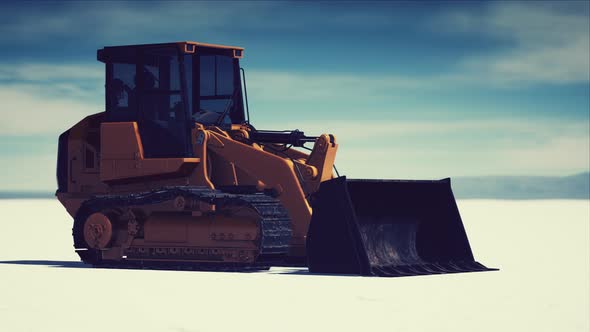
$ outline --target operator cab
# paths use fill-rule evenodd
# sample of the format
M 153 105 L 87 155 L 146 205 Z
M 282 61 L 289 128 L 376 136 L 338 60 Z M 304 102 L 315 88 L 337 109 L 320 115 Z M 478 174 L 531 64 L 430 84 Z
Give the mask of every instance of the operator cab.
M 98 60 L 106 64 L 105 100 L 106 104 L 106 122 L 137 122 L 146 158 L 188 157 L 192 156 L 192 145 L 190 141 L 190 131 L 195 122 L 207 125 L 228 126 L 245 122 L 244 105 L 242 95 L 239 60 L 243 55 L 243 48 L 192 42 L 106 47 L 98 51 Z

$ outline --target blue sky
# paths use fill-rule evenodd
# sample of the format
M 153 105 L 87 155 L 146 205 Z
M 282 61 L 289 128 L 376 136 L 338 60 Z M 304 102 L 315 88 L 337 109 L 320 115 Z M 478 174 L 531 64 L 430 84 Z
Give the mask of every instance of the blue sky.
M 341 146 L 336 160 L 339 171 L 352 177 L 379 178 L 433 178 L 488 175 L 567 175 L 590 170 L 590 11 L 588 2 L 401 2 L 165 2 L 159 3 L 69 2 L 24 2 L 0 4 L 0 135 L 0 190 L 53 190 L 57 136 L 86 115 L 103 111 L 103 67 L 96 59 L 96 49 L 111 45 L 189 40 L 242 46 L 246 48 L 242 66 L 246 68 L 252 123 L 259 129 L 300 129 L 309 134 L 335 133 Z

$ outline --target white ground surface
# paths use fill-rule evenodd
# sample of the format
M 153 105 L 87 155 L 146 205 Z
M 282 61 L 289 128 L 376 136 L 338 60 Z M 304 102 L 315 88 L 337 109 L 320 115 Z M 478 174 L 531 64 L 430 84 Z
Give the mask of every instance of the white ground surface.
M 303 269 L 278 269 L 257 273 L 229 273 L 94 269 L 79 264 L 71 246 L 71 220 L 56 200 L 0 200 L 0 331 L 326 331 L 590 331 L 590 201 L 492 201 L 478 200 L 460 201 L 459 206 L 476 259 L 489 266 L 502 268 L 499 272 L 396 278 L 379 278 L 310 275 Z

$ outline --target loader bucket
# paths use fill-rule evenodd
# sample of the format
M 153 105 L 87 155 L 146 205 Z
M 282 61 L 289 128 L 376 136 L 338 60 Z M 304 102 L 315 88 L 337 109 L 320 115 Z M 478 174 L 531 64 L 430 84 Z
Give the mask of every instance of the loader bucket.
M 382 276 L 402 276 L 481 271 L 492 270 L 475 261 L 466 235 L 450 185 L 450 179 L 435 181 L 383 180 L 348 180 L 343 176 L 322 183 L 319 190 L 314 196 L 312 202 L 313 212 L 307 238 L 307 250 L 309 271 L 313 273 L 375 275 Z

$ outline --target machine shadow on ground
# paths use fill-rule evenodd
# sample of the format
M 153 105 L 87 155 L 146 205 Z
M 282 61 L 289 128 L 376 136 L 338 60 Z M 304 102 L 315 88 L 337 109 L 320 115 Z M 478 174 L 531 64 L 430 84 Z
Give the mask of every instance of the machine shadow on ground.
M 143 270 L 152 270 L 202 272 L 214 272 L 209 270 L 198 270 L 163 268 L 120 267 L 116 268 L 110 267 L 93 267 L 92 265 L 77 261 L 40 260 L 9 260 L 7 261 L 0 261 L 0 264 L 9 265 L 22 265 L 45 266 L 55 268 L 69 268 L 92 269 L 98 268 L 103 269 Z M 336 274 L 318 273 L 311 273 L 307 268 L 285 268 L 287 269 L 271 270 L 258 270 L 236 271 L 217 271 L 215 272 L 238 273 L 263 273 L 277 275 L 290 275 L 313 276 L 325 276 L 348 277 L 361 277 L 358 275 Z
M 13 260 L 9 261 L 0 261 L 0 264 L 21 265 L 35 265 L 52 267 L 73 268 L 92 268 L 92 265 L 86 264 L 82 262 L 76 261 L 64 261 L 42 260 Z

